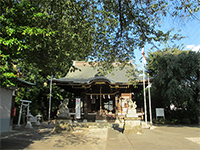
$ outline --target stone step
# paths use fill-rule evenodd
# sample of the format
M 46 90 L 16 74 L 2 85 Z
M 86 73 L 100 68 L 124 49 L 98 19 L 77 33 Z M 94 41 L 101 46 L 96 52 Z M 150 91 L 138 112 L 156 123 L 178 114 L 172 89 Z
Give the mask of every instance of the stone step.
M 113 127 L 113 123 L 103 122 L 89 122 L 85 123 L 73 123 L 72 127 L 73 125 L 73 128 L 112 128 Z

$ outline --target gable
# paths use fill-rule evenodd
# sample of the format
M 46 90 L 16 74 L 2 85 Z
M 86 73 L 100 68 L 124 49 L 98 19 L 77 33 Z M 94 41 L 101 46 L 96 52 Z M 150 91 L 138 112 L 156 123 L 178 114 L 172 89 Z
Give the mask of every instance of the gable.
M 129 79 L 127 71 L 131 69 L 133 69 L 133 67 L 129 66 L 130 67 L 126 67 L 122 70 L 119 69 L 119 67 L 115 67 L 111 74 L 110 73 L 106 75 L 97 75 L 99 74 L 98 69 L 98 67 L 95 68 L 87 64 L 84 63 L 86 62 L 80 62 L 76 63 L 75 67 L 79 69 L 74 71 L 75 72 L 70 72 L 63 78 L 57 79 L 53 79 L 54 82 L 62 82 L 77 83 L 81 83 L 85 84 L 93 82 L 95 80 L 107 80 L 105 81 L 112 83 L 110 84 L 119 83 L 117 84 L 129 83 Z

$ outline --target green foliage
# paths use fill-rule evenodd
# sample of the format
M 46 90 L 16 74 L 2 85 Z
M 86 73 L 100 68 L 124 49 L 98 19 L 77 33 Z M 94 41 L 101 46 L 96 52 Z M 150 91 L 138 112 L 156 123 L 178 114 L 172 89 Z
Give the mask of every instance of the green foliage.
M 186 125 L 191 124 L 191 122 L 189 118 L 185 118 L 181 120 L 182 125 L 183 124 L 188 124 Z
M 156 119 L 158 120 L 154 119 L 153 118 L 153 123 L 156 124 L 164 125 L 169 123 L 169 121 L 166 121 L 168 120 L 161 118 Z
M 6 87 L 15 86 L 16 78 L 16 71 L 14 71 L 12 66 L 10 66 L 12 65 L 8 63 L 9 56 L 7 55 L 2 54 L 2 51 L 0 50 L 0 73 L 1 71 L 0 78 L 1 86 L 4 87 Z
M 31 105 L 30 106 L 30 111 L 33 115 L 37 115 L 39 112 L 43 115 L 43 119 L 46 120 L 48 118 L 49 102 L 49 92 L 50 86 L 49 84 L 45 85 L 44 83 L 47 83 L 48 81 L 49 80 L 43 77 L 39 74 L 32 74 L 33 77 L 34 75 L 34 79 L 37 84 L 31 88 L 22 87 L 18 88 L 18 94 L 16 97 L 16 105 L 17 105 L 21 104 L 18 101 L 18 100 L 23 99 L 32 101 Z M 52 93 L 51 99 L 52 103 L 51 102 L 52 107 L 51 112 L 51 116 L 56 116 L 56 115 L 60 102 L 61 101 L 66 97 L 68 97 L 67 93 L 57 86 L 56 87 L 53 83 L 52 88 L 53 88 Z M 26 78 L 27 81 L 31 81 L 30 78 Z
M 33 101 L 38 104 L 33 106 L 42 111 L 46 111 L 48 106 L 49 87 L 44 87 L 43 84 L 53 75 L 58 78 L 67 74 L 72 65 L 72 60 L 83 60 L 100 61 L 103 73 L 110 73 L 113 69 L 112 63 L 117 62 L 123 69 L 134 57 L 134 50 L 143 47 L 146 42 L 153 45 L 167 42 L 169 40 L 174 40 L 182 38 L 177 34 L 171 36 L 171 30 L 165 32 L 158 29 L 162 21 L 162 17 L 167 15 L 178 16 L 182 13 L 182 17 L 194 16 L 194 13 L 199 10 L 199 5 L 197 1 L 186 2 L 180 1 L 181 2 L 162 0 L 164 1 L 143 1 L 119 0 L 115 1 L 109 0 L 74 1 L 64 0 L 42 0 L 38 1 L 24 0 L 19 1 L 15 0 L 1 0 L 0 4 L 1 8 L 0 17 L 1 30 L 0 34 L 1 60 L 1 86 L 7 86 L 14 85 L 14 80 L 18 72 L 25 80 L 38 84 L 27 92 L 25 88 L 19 89 L 17 100 L 20 98 L 24 99 L 26 98 Z M 53 86 L 53 96 L 55 99 L 53 106 L 54 111 L 58 105 L 58 101 L 62 100 L 63 96 L 60 92 L 60 88 Z M 192 91 L 186 87 L 182 80 L 182 89 L 176 90 L 176 93 L 170 94 L 171 98 L 177 93 L 181 93 L 183 89 L 188 93 Z M 173 80 L 169 84 L 175 88 L 179 81 Z M 192 99 L 188 104 L 192 105 L 194 101 Z M 169 90 L 168 93 L 173 93 L 173 90 Z M 16 66 L 15 71 L 11 70 Z M 169 15 L 168 12 L 174 12 Z M 196 85 L 191 83 L 192 87 Z M 176 98 L 179 100 L 182 96 Z M 169 72 L 169 76 L 173 74 Z
M 196 120 L 199 113 L 199 99 L 200 95 L 199 94 L 200 84 L 199 80 L 200 54 L 199 52 L 187 51 L 183 51 L 174 49 L 172 50 L 166 50 L 149 53 L 148 64 L 147 69 L 150 75 L 154 77 L 153 84 L 154 88 L 152 97 L 157 98 L 153 95 L 155 95 L 159 98 L 164 107 L 169 107 L 170 104 L 174 104 L 178 108 L 185 110 L 191 116 L 190 118 L 193 123 Z M 192 119 L 193 115 L 196 119 Z
M 16 85 L 14 84 L 17 74 L 17 68 L 12 68 L 16 66 L 18 62 L 24 62 L 24 61 L 27 57 L 26 53 L 30 50 L 28 49 L 32 46 L 29 44 L 27 39 L 33 36 L 39 35 L 43 35 L 43 37 L 52 34 L 49 30 L 44 28 L 45 27 L 40 27 L 40 26 L 39 22 L 42 20 L 46 20 L 47 16 L 43 14 L 42 16 L 39 12 L 39 8 L 36 8 L 34 4 L 27 0 L 19 1 L 12 0 L 8 1 L 4 0 L 0 2 L 1 8 L 0 18 L 1 28 L 0 36 L 1 58 L 1 86 L 5 86 L 6 87 Z M 32 42 L 36 42 L 38 40 L 32 40 Z M 15 71 L 12 70 L 15 69 Z
M 112 62 L 116 61 L 126 65 L 129 60 L 134 58 L 134 51 L 138 48 L 142 48 L 147 43 L 151 45 L 158 48 L 162 43 L 166 43 L 170 41 L 177 40 L 182 38 L 182 36 L 178 34 L 171 34 L 172 29 L 168 31 L 161 31 L 159 27 L 162 25 L 162 22 L 166 16 L 170 16 L 178 18 L 185 19 L 189 18 L 190 16 L 195 17 L 195 12 L 199 11 L 199 4 L 196 0 L 192 1 L 170 1 L 166 0 L 158 1 L 145 1 L 117 0 L 116 1 L 110 0 L 100 0 L 97 2 L 101 3 L 102 9 L 108 12 L 108 16 L 118 20 L 114 25 L 108 25 L 104 31 L 107 32 L 106 36 L 102 41 L 98 41 L 94 44 L 96 52 L 92 52 L 91 59 L 99 60 L 104 62 L 103 68 L 107 68 L 112 71 Z M 100 21 L 105 22 L 103 16 Z M 100 34 L 99 38 L 94 40 L 99 40 L 102 35 Z
M 60 1 L 56 0 L 56 1 L 45 0 L 38 2 L 37 6 L 40 6 L 40 11 L 45 14 L 48 14 L 48 20 L 40 25 L 42 26 L 46 25 L 46 28 L 55 32 L 56 33 L 48 37 L 38 36 L 33 36 L 27 41 L 31 43 L 31 47 L 29 52 L 27 55 L 26 63 L 31 63 L 36 67 L 42 70 L 46 76 L 52 74 L 57 77 L 65 75 L 69 70 L 72 65 L 72 60 L 84 60 L 85 58 L 92 49 L 93 39 L 92 35 L 94 31 L 90 23 L 87 19 L 88 19 L 87 8 L 89 11 L 89 5 L 85 7 L 84 2 L 79 4 L 71 1 L 65 0 Z M 34 40 L 37 39 L 37 43 L 33 43 L 32 40 Z
M 12 61 L 22 62 L 27 65 L 31 64 L 35 67 L 39 68 L 46 75 L 53 75 L 57 77 L 64 76 L 72 65 L 72 60 L 86 60 L 101 61 L 102 69 L 106 74 L 113 70 L 112 62 L 119 62 L 118 65 L 124 65 L 134 58 L 134 50 L 143 47 L 145 43 L 153 44 L 154 47 L 156 42 L 157 43 L 165 42 L 169 40 L 173 40 L 181 38 L 178 34 L 174 35 L 170 35 L 170 31 L 165 32 L 158 29 L 162 21 L 162 17 L 169 15 L 183 17 L 193 16 L 199 9 L 199 4 L 195 0 L 190 2 L 181 2 L 162 0 L 164 1 L 133 1 L 127 0 L 123 1 L 119 0 L 115 1 L 110 0 L 88 1 L 50 0 L 33 1 L 27 0 L 18 1 L 12 0 L 8 1 L 4 0 L 1 3 L 1 14 L 0 18 L 1 24 L 1 34 L 0 43 L 3 54 L 8 55 Z M 170 8 L 172 14 L 168 14 Z
M 46 36 L 46 34 L 50 34 L 52 32 L 48 32 L 48 29 L 42 28 L 41 28 L 38 23 L 42 20 L 44 20 L 48 17 L 43 14 L 44 15 L 40 15 L 38 8 L 35 7 L 30 1 L 26 0 L 20 1 L 20 2 L 12 0 L 10 1 L 1 1 L 1 14 L 0 18 L 1 24 L 1 36 L 0 40 L 1 48 L 4 54 L 9 55 L 12 59 L 16 59 L 26 57 L 25 53 L 28 48 L 31 46 L 27 43 L 26 39 L 34 35 L 41 35 Z

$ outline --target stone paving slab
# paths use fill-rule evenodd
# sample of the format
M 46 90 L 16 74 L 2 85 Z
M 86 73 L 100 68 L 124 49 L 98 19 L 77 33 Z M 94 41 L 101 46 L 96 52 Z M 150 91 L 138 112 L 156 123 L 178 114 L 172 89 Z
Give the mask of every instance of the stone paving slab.
M 99 129 L 89 129 L 85 128 L 87 129 L 82 129 L 74 130 L 76 131 L 71 133 L 65 132 L 64 132 L 60 134 L 56 134 L 50 135 L 45 138 L 41 141 L 36 141 L 25 149 L 27 150 L 32 149 L 36 149 L 39 147 L 44 150 L 49 149 L 49 147 L 53 148 L 54 149 L 59 149 L 82 150 L 86 150 L 95 149 L 100 150 L 98 149 L 104 150 L 106 145 L 106 141 L 108 129 L 107 128 Z
M 43 128 L 39 128 L 27 130 L 21 130 L 13 132 L 1 134 L 1 142 L 0 149 L 20 149 L 29 150 L 33 149 L 42 150 L 66 149 L 71 150 L 117 150 L 149 150 L 153 149 L 174 150 L 180 149 L 189 150 L 193 149 L 198 150 L 200 149 L 200 128 L 197 126 L 192 127 L 184 126 L 158 126 L 153 129 L 143 129 L 143 134 L 133 134 L 135 135 L 127 134 L 122 134 L 120 128 L 76 128 L 74 132 L 69 132 L 71 133 L 65 131 L 59 134 L 52 134 L 51 132 L 53 128 L 49 128 L 47 127 Z
M 163 127 L 157 127 L 156 129 L 152 130 L 145 129 L 144 132 L 144 134 L 138 135 L 126 135 L 135 150 L 144 149 L 155 149 L 164 150 L 189 150 L 193 149 L 197 150 L 200 149 L 200 145 L 187 139 L 188 136 L 200 139 L 200 128 L 186 127 L 169 127 L 165 126 Z
M 185 138 L 200 145 L 200 137 L 187 137 Z
M 125 134 L 123 134 L 120 132 L 111 128 L 109 128 L 108 131 L 107 141 L 106 146 L 106 150 L 131 150 L 133 148 L 131 144 L 128 140 Z

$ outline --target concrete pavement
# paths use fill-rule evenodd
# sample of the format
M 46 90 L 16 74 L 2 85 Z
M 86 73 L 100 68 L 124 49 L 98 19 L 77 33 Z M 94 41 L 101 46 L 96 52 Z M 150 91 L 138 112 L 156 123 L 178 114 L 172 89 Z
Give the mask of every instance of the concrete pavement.
M 158 127 L 153 130 L 145 130 L 145 134 L 141 135 L 128 135 L 126 136 L 127 138 L 133 146 L 133 149 L 157 149 L 162 150 L 160 149 L 166 150 L 170 150 L 168 149 L 175 150 L 179 149 L 183 150 L 183 149 L 187 150 L 196 149 L 200 149 L 200 131 L 198 127 L 191 127 L 177 126 L 169 127 L 165 126 L 162 126 Z M 193 140 L 191 140 L 187 139 L 189 138 Z
M 64 131 L 63 133 L 57 134 L 51 134 L 52 128 L 37 128 L 10 133 L 1 134 L 1 149 L 26 149 L 24 150 L 36 149 L 49 150 L 54 149 L 87 150 L 121 150 L 154 149 L 170 149 L 174 150 L 181 149 L 181 150 L 186 149 L 200 149 L 200 128 L 197 126 L 156 126 L 155 129 L 143 129 L 144 134 L 126 135 L 121 133 L 121 130 L 117 130 L 112 128 L 76 128 L 74 132 L 70 133 Z

